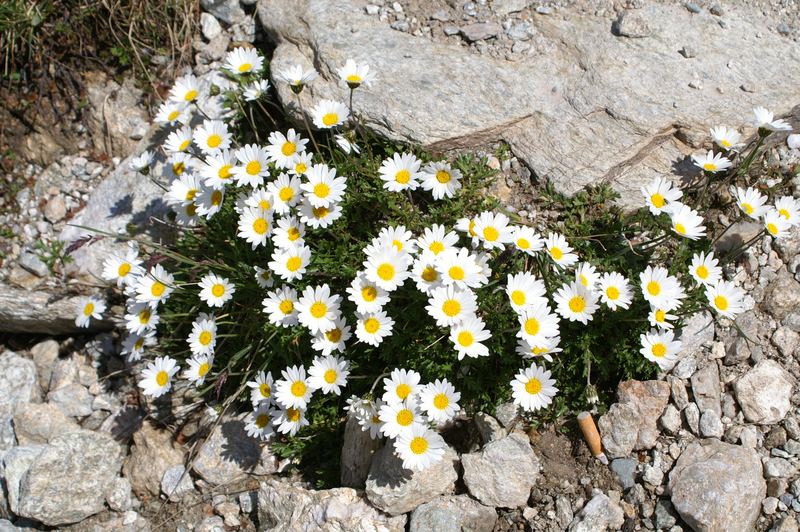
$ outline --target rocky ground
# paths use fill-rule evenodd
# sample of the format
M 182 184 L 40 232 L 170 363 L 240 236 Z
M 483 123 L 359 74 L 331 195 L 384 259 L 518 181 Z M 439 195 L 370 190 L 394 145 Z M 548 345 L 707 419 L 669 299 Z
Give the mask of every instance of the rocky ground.
M 108 321 L 86 335 L 74 331 L 72 296 L 98 289 L 91 275 L 101 251 L 91 245 L 64 264 L 62 245 L 81 233 L 69 224 L 99 225 L 110 230 L 145 229 L 159 212 L 158 195 L 128 172 L 125 158 L 153 134 L 138 127 L 147 116 L 140 97 L 121 98 L 120 86 L 102 82 L 94 93 L 116 99 L 117 122 L 106 125 L 105 145 L 96 144 L 95 126 L 79 132 L 78 151 L 40 166 L 20 161 L 7 174 L 1 206 L 0 335 L 0 530 L 54 528 L 80 530 L 470 530 L 481 531 L 530 530 L 758 530 L 797 531 L 800 508 L 800 409 L 800 231 L 774 244 L 764 239 L 726 273 L 749 292 L 748 310 L 733 323 L 699 316 L 682 333 L 686 352 L 673 370 L 651 381 L 620 383 L 617 401 L 598 421 L 609 463 L 607 467 L 591 456 L 572 419 L 538 430 L 526 428 L 508 403 L 494 412 L 460 420 L 445 434 L 450 447 L 445 461 L 423 473 L 407 474 L 388 450 L 371 441 L 351 422 L 346 423 L 341 488 L 317 490 L 298 476 L 296 469 L 244 434 L 241 415 L 207 408 L 185 387 L 161 401 L 146 401 L 137 391 L 133 369 L 119 355 L 119 339 Z M 475 146 L 489 155 L 508 142 L 512 153 L 489 159 L 501 171 L 495 190 L 511 207 L 530 214 L 531 180 L 567 178 L 546 170 L 553 157 L 534 154 L 533 144 L 551 136 L 553 153 L 587 139 L 548 129 L 552 122 L 537 118 L 530 109 L 485 109 L 498 90 L 469 76 L 506 71 L 527 80 L 539 55 L 565 44 L 544 19 L 594 18 L 607 24 L 608 39 L 638 39 L 640 52 L 658 39 L 612 36 L 610 22 L 652 9 L 738 27 L 742 13 L 753 13 L 764 43 L 760 53 L 776 55 L 798 39 L 798 13 L 793 1 L 671 5 L 647 2 L 462 2 L 402 2 L 343 2 L 330 9 L 356 8 L 341 25 L 346 33 L 357 22 L 367 36 L 398 45 L 391 53 L 380 48 L 359 58 L 378 65 L 381 87 L 406 78 L 385 65 L 403 62 L 394 53 L 411 53 L 434 74 L 448 61 L 464 69 L 456 88 L 477 87 L 447 109 L 476 100 L 475 116 L 459 118 L 449 133 L 434 109 L 432 125 L 420 126 L 402 96 L 389 106 L 377 90 L 359 103 L 367 118 L 384 124 L 386 135 L 422 141 L 436 149 Z M 283 24 L 294 19 L 267 0 L 258 5 L 231 0 L 203 3 L 202 33 L 195 42 L 197 75 L 204 75 L 232 43 L 268 37 L 278 64 L 311 53 L 323 74 L 318 95 L 335 86 L 326 65 L 339 61 L 335 31 L 311 43 Z M 746 115 L 754 94 L 786 113 L 800 102 L 783 89 L 763 87 L 756 93 L 738 87 L 742 79 L 728 80 L 737 90 L 728 110 L 710 103 L 720 92 L 684 87 L 668 95 L 680 103 L 691 97 L 705 105 L 699 115 L 668 134 L 670 145 L 646 156 L 666 159 L 703 142 L 693 137 L 708 122 Z M 628 132 L 617 130 L 622 102 L 613 102 L 598 120 L 561 118 L 578 129 L 610 127 L 620 135 L 602 142 L 621 142 L 614 155 L 633 160 L 625 150 L 658 137 L 661 124 L 643 116 L 627 116 Z M 766 159 L 782 172 L 797 167 L 800 155 L 777 143 Z M 596 176 L 644 176 L 609 159 L 586 170 Z M 742 222 L 719 245 L 748 239 L 758 228 Z M 701 52 L 716 66 L 722 59 L 710 39 Z M 581 43 L 567 44 L 580 60 L 588 54 Z M 528 128 L 509 135 L 504 124 L 521 122 Z M 637 67 L 650 58 L 632 52 L 629 61 Z M 322 22 L 299 10 L 311 29 Z M 651 19 L 657 33 L 671 22 Z M 497 33 L 472 40 L 478 30 Z M 522 102 L 513 93 L 503 101 Z M 278 93 L 289 110 L 291 99 Z M 359 47 L 358 36 L 345 41 Z

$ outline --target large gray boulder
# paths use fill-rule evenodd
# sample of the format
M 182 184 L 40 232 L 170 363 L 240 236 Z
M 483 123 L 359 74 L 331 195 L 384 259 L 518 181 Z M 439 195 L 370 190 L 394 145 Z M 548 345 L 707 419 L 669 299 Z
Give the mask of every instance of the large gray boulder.
M 417 507 L 410 515 L 410 532 L 491 532 L 497 520 L 497 513 L 495 509 L 484 505 L 466 495 L 450 495 L 438 497 Z
M 412 471 L 403 468 L 401 459 L 394 455 L 391 442 L 382 448 L 373 458 L 366 484 L 365 493 L 371 504 L 380 510 L 391 515 L 398 515 L 411 511 L 421 504 L 427 502 L 440 495 L 453 493 L 458 476 L 458 454 L 448 446 L 442 459 L 423 471 Z
M 80 303 L 80 297 L 61 294 L 53 294 L 42 291 L 33 291 L 15 288 L 0 282 L 0 332 L 21 333 L 59 334 L 82 333 L 111 329 L 114 325 L 109 319 L 97 320 L 91 320 L 89 328 L 80 328 L 76 326 L 75 321 Z
M 271 532 L 345 532 L 404 532 L 407 518 L 403 515 L 393 517 L 384 514 L 369 505 L 356 490 L 349 488 L 337 488 L 326 490 L 311 490 L 274 480 L 269 480 L 262 483 L 258 493 L 258 512 L 260 529 Z
M 530 496 L 530 492 L 538 477 L 541 468 L 539 460 L 533 451 L 526 435 L 513 433 L 507 437 L 487 443 L 481 451 L 462 455 L 462 463 L 464 470 L 464 481 L 470 493 L 486 506 L 512 508 L 525 506 Z
M 364 431 L 355 416 L 348 416 L 345 429 L 340 459 L 340 481 L 343 486 L 360 489 L 364 488 L 374 454 L 381 446 L 381 438 L 373 439 L 368 431 Z
M 22 357 L 11 351 L 7 351 L 0 356 L 0 459 L 4 452 L 14 446 L 16 442 L 12 421 L 12 417 L 18 404 L 39 400 L 41 394 L 38 383 L 34 362 L 29 359 Z
M 770 359 L 764 359 L 737 380 L 734 385 L 736 398 L 746 419 L 752 423 L 763 424 L 773 424 L 781 422 L 790 409 L 792 392 L 795 380 L 779 363 Z
M 734 532 L 751 530 L 760 513 L 761 503 L 766 494 L 766 483 L 762 476 L 762 464 L 755 450 L 710 439 L 702 443 L 693 443 L 684 450 L 668 477 L 672 503 L 683 520 L 697 532 L 709 532 L 723 530 Z
M 419 143 L 435 149 L 467 147 L 503 139 L 538 179 L 548 179 L 560 190 L 571 194 L 589 183 L 609 182 L 622 194 L 625 203 L 638 203 L 640 185 L 658 175 L 678 176 L 681 161 L 708 139 L 708 128 L 718 124 L 738 126 L 750 118 L 750 108 L 767 104 L 781 115 L 800 103 L 795 87 L 800 83 L 800 56 L 795 53 L 796 43 L 774 33 L 770 20 L 754 15 L 748 6 L 726 5 L 725 28 L 720 28 L 720 19 L 706 12 L 694 15 L 679 3 L 650 3 L 624 14 L 616 32 L 607 17 L 565 9 L 556 17 L 534 17 L 530 22 L 537 41 L 536 51 L 513 63 L 390 29 L 388 25 L 364 13 L 361 1 L 298 0 L 259 0 L 257 12 L 266 31 L 277 45 L 271 64 L 273 75 L 292 63 L 315 66 L 321 74 L 301 96 L 305 110 L 324 97 L 346 101 L 347 91 L 339 86 L 335 70 L 349 58 L 367 62 L 379 77 L 373 88 L 357 89 L 353 104 L 367 126 L 391 138 Z M 285 85 L 273 78 L 281 102 L 297 117 L 296 98 Z M 634 35 L 632 19 L 646 20 L 647 32 Z M 700 51 L 689 60 L 678 52 L 687 45 Z

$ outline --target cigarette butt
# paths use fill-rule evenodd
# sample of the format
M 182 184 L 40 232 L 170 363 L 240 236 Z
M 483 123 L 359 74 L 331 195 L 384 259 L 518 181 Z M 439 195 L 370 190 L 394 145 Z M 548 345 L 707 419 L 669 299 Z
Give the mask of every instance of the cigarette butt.
M 579 425 L 592 455 L 601 461 L 602 463 L 607 464 L 608 462 L 602 450 L 601 438 L 596 425 L 590 413 L 588 412 L 581 412 L 577 417 Z

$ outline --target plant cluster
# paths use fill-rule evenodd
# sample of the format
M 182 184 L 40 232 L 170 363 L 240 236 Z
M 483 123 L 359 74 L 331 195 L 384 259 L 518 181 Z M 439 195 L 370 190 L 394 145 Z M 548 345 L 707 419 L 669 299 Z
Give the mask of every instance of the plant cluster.
M 766 136 L 789 126 L 757 108 L 759 139 L 740 160 L 736 131 L 716 127 L 711 133 L 721 151 L 694 157 L 701 174 L 683 191 L 661 177 L 642 189 L 643 209 L 626 215 L 610 204 L 615 196 L 603 187 L 567 199 L 547 190 L 540 201 L 562 208 L 561 222 L 520 220 L 482 192 L 491 173 L 483 162 L 463 156 L 451 162 L 369 137 L 353 108 L 353 94 L 377 81 L 367 65 L 350 60 L 337 71 L 350 102 L 323 100 L 302 115 L 308 136 L 293 129 L 262 134 L 261 122 L 273 120 L 263 102 L 269 92 L 265 61 L 253 48 L 231 50 L 211 87 L 190 75 L 177 80 L 155 121 L 171 130 L 161 148 L 168 159 L 161 176 L 154 176 L 153 153 L 146 152 L 132 160 L 131 168 L 162 183 L 182 234 L 176 246 L 135 245 L 105 261 L 103 278 L 115 282 L 127 298 L 125 354 L 133 364 L 149 353 L 159 355 L 140 372 L 142 393 L 155 397 L 169 392 L 178 377 L 228 404 L 248 392 L 252 408 L 247 428 L 250 435 L 284 445 L 339 424 L 342 406 L 373 438 L 388 437 L 407 469 L 424 469 L 441 458 L 445 444 L 438 430 L 461 412 L 486 408 L 509 396 L 530 418 L 536 412 L 562 413 L 565 407 L 590 404 L 619 379 L 669 369 L 680 356 L 679 329 L 684 320 L 702 309 L 730 319 L 745 309 L 745 293 L 723 276 L 723 266 L 741 250 L 717 258 L 713 249 L 714 224 L 702 216 L 709 201 L 731 186 L 741 215 L 763 220 L 764 232 L 777 239 L 798 222 L 799 202 L 788 196 L 773 201 L 746 182 L 748 170 Z M 298 95 L 318 74 L 299 65 L 274 76 Z M 105 310 L 104 300 L 89 297 L 78 311 L 77 324 L 86 325 Z

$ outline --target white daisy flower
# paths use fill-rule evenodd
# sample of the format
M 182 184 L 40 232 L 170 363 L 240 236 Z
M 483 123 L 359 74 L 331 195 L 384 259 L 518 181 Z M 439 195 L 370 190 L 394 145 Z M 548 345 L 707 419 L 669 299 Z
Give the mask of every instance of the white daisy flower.
M 523 310 L 518 317 L 520 329 L 515 336 L 524 340 L 531 345 L 539 345 L 544 343 L 547 339 L 559 336 L 559 319 L 551 310 L 546 299 L 540 300 Z
M 311 256 L 311 250 L 308 246 L 302 245 L 292 245 L 285 248 L 275 248 L 272 255 L 272 259 L 268 265 L 271 270 L 285 281 L 301 280 L 310 262 Z
M 197 127 L 194 133 L 194 141 L 203 153 L 209 155 L 216 153 L 221 150 L 225 150 L 229 148 L 231 144 L 231 136 L 227 129 L 227 125 L 221 120 L 205 120 L 202 125 Z
M 533 228 L 526 226 L 514 226 L 512 232 L 512 241 L 517 249 L 531 255 L 544 248 L 544 242 L 539 234 L 534 231 Z
M 365 405 L 355 415 L 363 431 L 368 432 L 372 440 L 382 437 L 380 429 L 382 425 L 378 413 L 380 409 L 384 404 L 380 399 L 375 402 L 369 401 L 364 401 Z
M 396 454 L 402 461 L 402 467 L 409 470 L 422 471 L 443 459 L 446 448 L 446 444 L 440 435 L 422 425 L 414 425 L 410 430 L 398 436 L 393 445 Z
M 437 379 L 433 382 L 422 387 L 419 393 L 419 405 L 431 420 L 438 423 L 443 423 L 452 420 L 460 409 L 459 402 L 461 395 L 445 378 L 441 380 Z
M 191 117 L 191 113 L 189 108 L 185 102 L 176 102 L 168 101 L 160 105 L 153 122 L 161 126 L 180 124 L 188 124 Z
M 170 390 L 173 376 L 178 373 L 180 369 L 175 360 L 169 357 L 157 357 L 153 363 L 148 364 L 147 368 L 142 371 L 142 380 L 138 382 L 139 387 L 143 389 L 143 394 L 151 396 L 155 398 L 159 397 Z
M 706 253 L 702 252 L 699 254 L 694 254 L 690 265 L 689 272 L 696 282 L 700 285 L 708 286 L 716 284 L 722 277 L 722 268 L 718 266 L 719 262 L 714 256 L 713 252 Z
M 448 162 L 443 161 L 429 163 L 422 169 L 422 181 L 421 185 L 424 190 L 431 192 L 435 200 L 439 200 L 446 197 L 449 198 L 453 197 L 462 187 L 461 183 L 462 175 L 458 169 L 452 168 Z
M 733 150 L 739 145 L 741 136 L 735 129 L 722 126 L 719 126 L 711 128 L 710 133 L 714 142 L 720 147 L 726 150 Z
M 193 203 L 197 196 L 201 191 L 202 187 L 200 181 L 195 175 L 186 173 L 172 182 L 166 196 L 167 202 L 173 205 L 188 205 Z
M 215 189 L 222 189 L 232 181 L 234 163 L 235 161 L 233 153 L 229 149 L 225 149 L 208 155 L 199 168 L 199 173 L 206 186 Z
M 527 411 L 535 411 L 550 405 L 558 390 L 555 386 L 555 380 L 551 378 L 551 372 L 539 367 L 534 363 L 530 367 L 520 370 L 511 383 L 513 400 L 515 404 Z
M 312 394 L 313 390 L 309 385 L 304 367 L 302 366 L 290 366 L 280 372 L 283 378 L 275 382 L 275 400 L 282 408 L 293 408 L 305 410 Z
M 436 263 L 435 256 L 428 252 L 422 252 L 415 260 L 412 266 L 411 274 L 418 290 L 423 293 L 429 294 L 435 289 L 442 286 L 441 276 L 436 269 L 435 265 Z
M 629 281 L 622 275 L 616 272 L 602 274 L 599 279 L 598 284 L 598 289 L 600 300 L 612 310 L 623 309 L 628 309 L 632 301 L 633 293 Z
M 648 315 L 648 320 L 651 326 L 666 330 L 674 329 L 674 325 L 670 322 L 677 320 L 678 316 L 668 313 L 671 311 L 669 310 L 652 306 Z
M 258 208 L 248 207 L 243 210 L 238 221 L 238 236 L 250 243 L 253 249 L 259 246 L 264 246 L 272 231 L 272 227 L 271 212 Z
M 167 181 L 178 179 L 190 170 L 197 167 L 199 163 L 199 161 L 187 153 L 176 153 L 171 155 L 170 155 L 163 169 L 164 170 L 163 174 Z
M 293 65 L 276 74 L 276 78 L 290 85 L 295 93 L 302 91 L 303 87 L 315 79 L 318 74 L 316 70 L 312 68 L 307 70 L 300 65 Z
M 247 47 L 237 47 L 227 53 L 224 61 L 223 68 L 236 75 L 248 74 L 258 72 L 262 69 L 264 60 L 255 48 Z
M 458 237 L 456 233 L 452 231 L 446 232 L 445 226 L 438 224 L 434 224 L 423 230 L 422 236 L 417 239 L 416 244 L 420 250 L 430 253 L 435 256 L 447 250 L 455 248 L 458 241 Z
M 292 207 L 293 207 L 301 200 L 300 189 L 301 182 L 299 178 L 290 176 L 282 172 L 278 178 L 267 185 L 267 191 L 273 196 L 274 210 L 279 214 L 284 215 L 290 213 Z
M 509 226 L 509 220 L 507 216 L 501 213 L 495 214 L 487 211 L 479 214 L 474 220 L 474 230 L 478 237 L 481 241 L 485 249 L 504 249 L 506 243 L 511 243 L 513 235 L 513 226 Z
M 570 284 L 564 284 L 556 293 L 554 298 L 557 313 L 570 321 L 579 321 L 585 325 L 592 320 L 593 314 L 598 309 L 597 300 L 597 295 L 578 282 L 574 282 Z
M 474 229 L 475 225 L 474 218 L 468 218 L 464 217 L 457 220 L 455 227 L 456 230 L 462 232 L 471 239 L 471 243 L 473 247 L 477 247 L 479 243 L 478 236 Z
M 127 336 L 122 344 L 121 355 L 125 355 L 126 359 L 130 364 L 141 359 L 145 349 L 156 344 L 155 331 L 151 329 L 140 333 L 132 333 Z
M 189 227 L 196 225 L 199 219 L 197 206 L 193 203 L 189 203 L 182 205 L 176 205 L 172 207 L 175 214 L 175 222 L 177 225 Z
M 542 301 L 546 302 L 546 289 L 543 281 L 535 278 L 533 274 L 526 272 L 520 272 L 516 274 L 509 274 L 507 278 L 506 293 L 509 297 L 509 301 L 513 309 L 518 313 L 535 304 Z
M 459 323 L 451 327 L 449 337 L 455 348 L 458 354 L 458 359 L 461 360 L 466 356 L 474 358 L 485 356 L 489 356 L 489 350 L 482 342 L 491 338 L 491 334 L 485 327 L 483 320 L 476 316 L 470 316 Z
M 356 305 L 357 313 L 364 314 L 376 312 L 382 309 L 385 304 L 389 302 L 390 298 L 388 292 L 367 279 L 363 272 L 359 272 L 346 290 L 348 294 L 348 299 Z
M 213 355 L 194 355 L 187 361 L 189 368 L 184 373 L 184 377 L 196 386 L 204 385 L 205 379 L 213 364 Z
M 342 134 L 337 134 L 333 136 L 336 143 L 342 151 L 348 155 L 352 153 L 359 154 L 361 153 L 361 149 L 355 142 L 354 138 L 350 138 Z M 350 134 L 349 137 L 354 137 L 354 135 Z
M 357 88 L 362 84 L 371 87 L 371 83 L 375 78 L 374 72 L 370 72 L 368 64 L 358 64 L 352 59 L 347 59 L 343 67 L 337 69 L 337 73 L 342 83 L 346 85 L 351 89 Z
M 328 355 L 323 357 L 315 357 L 309 370 L 309 375 L 308 384 L 315 390 L 320 390 L 325 394 L 333 393 L 337 396 L 341 394 L 341 387 L 346 386 L 349 373 L 349 361 L 338 357 Z
M 295 157 L 292 166 L 287 170 L 291 175 L 298 176 L 304 176 L 308 170 L 313 164 L 313 154 L 307 151 L 302 153 L 298 153 Z
M 254 407 L 256 407 L 260 404 L 270 405 L 274 403 L 273 390 L 273 378 L 270 372 L 259 371 L 259 372 L 256 376 L 255 380 L 246 382 L 247 387 L 251 388 L 250 396 L 251 402 Z
M 767 210 L 766 203 L 768 198 L 764 195 L 760 194 L 757 190 L 751 187 L 744 189 L 736 186 L 733 192 L 737 200 L 737 204 L 741 210 L 752 219 L 757 220 L 764 215 Z
M 204 276 L 197 285 L 201 288 L 199 295 L 201 300 L 211 307 L 221 307 L 231 299 L 236 290 L 234 285 L 228 279 L 209 272 Z
M 667 205 L 678 200 L 683 196 L 682 191 L 678 188 L 673 186 L 672 182 L 662 177 L 657 177 L 647 186 L 641 188 L 641 192 L 646 201 L 646 204 L 652 214 L 659 215 Z
M 297 301 L 297 294 L 296 290 L 287 286 L 285 286 L 272 291 L 268 292 L 267 296 L 262 302 L 263 308 L 263 312 L 267 314 L 270 323 L 277 326 L 288 327 L 292 326 L 298 323 Z
M 326 331 L 317 333 L 312 340 L 312 348 L 317 351 L 321 352 L 325 356 L 331 355 L 335 351 L 340 352 L 344 352 L 346 346 L 346 342 L 351 338 L 351 327 L 347 325 L 346 321 L 341 317 L 336 319 L 334 327 Z
M 674 341 L 674 335 L 672 331 L 663 331 L 651 330 L 650 332 L 640 335 L 641 346 L 640 353 L 648 360 L 657 363 L 661 370 L 667 371 L 674 366 L 678 354 L 681 348 L 681 341 Z
M 464 248 L 454 248 L 444 251 L 436 256 L 436 268 L 441 276 L 442 283 L 447 286 L 454 285 L 460 288 L 476 288 L 482 285 L 483 268 L 477 261 L 475 256 L 470 253 L 468 249 Z
M 404 190 L 415 190 L 419 185 L 419 180 L 421 176 L 420 169 L 422 162 L 412 154 L 408 153 L 395 153 L 392 157 L 384 160 L 379 169 L 379 176 L 383 182 L 383 188 L 393 192 L 400 192 Z
M 245 86 L 243 93 L 243 96 L 246 101 L 257 101 L 267 94 L 270 87 L 268 80 L 257 80 Z
M 408 370 L 396 368 L 391 373 L 389 378 L 383 378 L 384 389 L 384 393 L 382 397 L 383 402 L 388 403 L 398 403 L 416 395 L 421 387 L 419 385 L 421 378 L 420 374 L 413 370 Z
M 269 172 L 267 152 L 262 148 L 254 144 L 248 144 L 234 151 L 234 156 L 239 164 L 234 167 L 232 171 L 238 185 L 255 187 L 260 186 L 264 183 L 264 178 Z
M 305 227 L 295 216 L 286 216 L 288 217 L 279 218 L 275 227 L 272 238 L 274 245 L 281 249 L 288 250 L 286 249 L 304 245 Z
M 788 236 L 791 226 L 788 220 L 783 217 L 776 209 L 769 208 L 764 216 L 764 227 L 771 236 L 775 238 L 783 238 Z
M 706 287 L 705 295 L 711 307 L 719 314 L 724 317 L 734 320 L 736 315 L 744 311 L 743 300 L 745 294 L 743 290 L 735 286 L 732 282 L 722 280 L 712 286 Z
M 475 294 L 471 290 L 463 289 L 450 285 L 452 286 L 442 286 L 431 291 L 429 302 L 426 309 L 430 316 L 435 319 L 438 326 L 443 327 L 453 326 L 474 315 L 477 309 L 477 299 Z
M 379 411 L 379 418 L 383 423 L 381 430 L 384 435 L 390 438 L 394 438 L 411 430 L 412 426 L 416 424 L 424 427 L 427 423 L 427 419 L 419 407 L 417 400 L 412 396 L 403 401 L 388 403 L 382 406 Z
M 406 229 L 405 225 L 396 225 L 398 226 L 386 227 L 381 229 L 377 237 L 373 238 L 372 245 L 378 249 L 390 246 L 394 247 L 397 251 L 408 254 L 412 254 L 416 252 L 416 241 L 413 237 L 413 233 Z
M 274 282 L 272 273 L 269 269 L 265 269 L 258 266 L 254 266 L 255 275 L 254 276 L 257 283 L 259 287 L 264 289 L 273 287 Z
M 760 130 L 775 131 L 791 131 L 791 127 L 788 122 L 782 119 L 774 119 L 773 113 L 763 107 L 757 107 L 753 109 L 755 117 L 755 124 Z
M 395 321 L 387 315 L 385 311 L 381 310 L 380 311 L 364 314 L 357 314 L 356 330 L 355 331 L 357 339 L 361 342 L 374 346 L 380 345 L 385 337 L 391 336 Z
M 138 249 L 134 246 L 129 246 L 127 250 L 123 255 L 113 254 L 106 258 L 103 265 L 102 276 L 105 280 L 111 281 L 115 281 L 118 287 L 135 283 L 136 279 L 143 273 L 142 262 L 138 257 Z
M 217 332 L 216 317 L 212 314 L 200 313 L 197 319 L 192 323 L 192 330 L 187 340 L 191 350 L 194 355 L 209 355 L 213 354 L 216 346 Z
M 308 140 L 303 138 L 293 129 L 289 129 L 285 135 L 279 131 L 275 131 L 270 134 L 268 138 L 269 144 L 266 149 L 270 161 L 274 162 L 277 168 L 288 169 L 293 166 L 296 155 L 305 151 Z
M 578 260 L 577 254 L 573 253 L 573 249 L 568 243 L 565 237 L 560 234 L 550 232 L 545 240 L 544 246 L 550 258 L 560 267 L 567 268 L 575 264 Z
M 329 207 L 333 204 L 337 204 L 342 200 L 346 187 L 347 178 L 342 176 L 336 177 L 336 169 L 328 167 L 326 164 L 317 164 L 310 167 L 306 173 L 307 182 L 302 184 L 300 188 L 305 192 L 305 196 L 312 206 L 317 207 Z
M 720 153 L 715 154 L 710 149 L 706 154 L 692 155 L 694 165 L 707 172 L 714 173 L 724 171 L 731 167 L 731 161 Z
M 576 267 L 575 274 L 575 281 L 581 284 L 590 291 L 594 291 L 601 275 L 597 273 L 595 266 L 587 262 L 582 262 Z
M 275 433 L 275 428 L 272 423 L 272 414 L 275 410 L 267 404 L 256 405 L 255 410 L 248 416 L 245 428 L 246 433 L 251 437 L 255 438 L 259 438 L 264 441 L 270 439 Z
M 194 102 L 198 99 L 200 88 L 199 81 L 193 74 L 188 74 L 176 79 L 174 84 L 169 93 L 169 101 L 181 104 L 186 104 Z
M 191 128 L 187 126 L 185 126 L 177 130 L 170 132 L 166 139 L 163 146 L 166 153 L 169 154 L 180 152 L 186 152 L 192 144 L 193 136 Z
M 327 207 L 314 207 L 308 200 L 304 200 L 299 206 L 300 221 L 313 229 L 328 227 L 341 217 L 342 213 L 341 207 L 335 203 Z
M 559 346 L 560 342 L 560 336 L 554 337 L 546 338 L 536 343 L 532 344 L 522 338 L 518 340 L 516 352 L 527 359 L 541 357 L 550 362 L 553 360 L 551 355 L 563 351 Z
M 155 329 L 161 319 L 155 309 L 146 303 L 135 303 L 127 307 L 127 312 L 124 318 L 126 329 L 132 333 L 139 334 L 143 334 L 148 331 Z
M 339 126 L 348 120 L 350 114 L 348 108 L 341 102 L 325 99 L 323 99 L 311 110 L 312 120 L 315 126 L 320 129 L 327 129 Z
M 78 308 L 78 313 L 75 321 L 76 327 L 88 328 L 92 318 L 98 320 L 102 320 L 102 314 L 106 309 L 106 304 L 104 300 L 98 297 L 88 297 L 79 299 Z
M 693 240 L 703 237 L 706 233 L 706 228 L 702 224 L 704 220 L 695 210 L 684 204 L 678 203 L 673 203 L 667 211 L 671 220 L 672 230 L 680 236 Z
M 389 246 L 381 249 L 374 254 L 367 257 L 367 260 L 363 262 L 364 270 L 367 279 L 388 292 L 392 292 L 402 285 L 409 276 L 409 267 L 410 259 L 407 253 L 400 252 L 393 246 Z
M 782 196 L 775 201 L 774 209 L 792 226 L 800 225 L 800 201 L 790 196 Z
M 137 156 L 131 157 L 129 164 L 129 168 L 134 171 L 141 173 L 144 175 L 148 175 L 149 171 L 154 159 L 154 153 L 147 150 Z
M 140 276 L 136 284 L 136 301 L 146 303 L 153 307 L 167 300 L 174 289 L 174 276 L 165 270 L 160 264 L 156 264 L 149 272 Z
M 308 328 L 312 334 L 332 329 L 335 325 L 335 321 L 339 316 L 339 308 L 340 296 L 330 293 L 330 287 L 326 284 L 319 286 L 309 286 L 305 288 L 299 300 L 295 305 L 297 309 L 299 322 L 304 326 Z
M 210 219 L 221 210 L 224 199 L 224 189 L 218 189 L 207 187 L 202 190 L 200 194 L 195 200 L 195 204 L 198 215 Z
M 667 270 L 664 267 L 648 265 L 645 270 L 640 275 L 640 283 L 643 296 L 650 304 L 660 308 L 677 308 L 677 303 L 685 297 L 685 293 L 678 280 L 674 276 L 670 276 Z
M 302 427 L 310 425 L 305 415 L 305 410 L 296 408 L 274 409 L 271 413 L 273 420 L 273 424 L 278 432 L 292 436 L 296 435 Z

